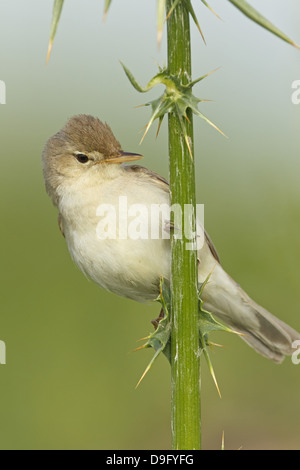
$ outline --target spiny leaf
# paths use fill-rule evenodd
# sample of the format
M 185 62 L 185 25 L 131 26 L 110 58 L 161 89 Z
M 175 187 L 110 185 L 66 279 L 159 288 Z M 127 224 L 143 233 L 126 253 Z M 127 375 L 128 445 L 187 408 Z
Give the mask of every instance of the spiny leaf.
M 127 77 L 132 85 L 138 92 L 143 93 L 149 90 L 148 86 L 144 87 L 144 88 L 140 86 L 136 80 L 133 75 L 127 67 L 120 61 L 121 66 L 122 66 L 125 73 Z
M 294 42 L 280 30 L 275 26 L 246 1 L 244 0 L 228 0 L 249 18 L 264 28 L 288 43 L 300 49 L 300 46 Z
M 146 338 L 147 342 L 135 350 L 143 349 L 151 347 L 155 350 L 155 353 L 138 382 L 136 388 L 139 385 L 161 352 L 165 355 L 169 362 L 171 362 L 171 335 L 170 312 L 171 306 L 170 289 L 161 277 L 160 284 L 160 295 L 156 300 L 162 305 L 163 316 L 159 322 L 156 330 Z M 221 394 L 211 360 L 209 355 L 208 348 L 212 343 L 208 343 L 208 334 L 214 331 L 223 331 L 236 333 L 234 331 L 215 320 L 212 315 L 203 308 L 203 301 L 201 297 L 205 286 L 209 280 L 210 274 L 201 285 L 198 293 L 199 303 L 199 347 L 207 362 L 209 370 L 217 389 L 219 395 L 221 398 Z
M 199 308 L 199 328 L 201 337 L 206 337 L 210 332 L 215 331 L 223 331 L 231 333 L 241 334 L 222 324 L 213 317 L 211 313 L 207 311 L 203 308 L 204 302 L 202 299 L 203 292 L 205 287 L 209 281 L 213 271 L 211 272 L 200 286 L 198 294 Z
M 202 298 L 203 291 L 212 273 L 212 271 L 201 285 L 198 293 L 199 307 L 199 322 L 200 342 L 200 346 L 203 353 L 207 362 L 209 370 L 221 399 L 221 394 L 211 360 L 208 351 L 207 346 L 210 344 L 207 339 L 209 333 L 213 331 L 222 331 L 239 334 L 230 328 L 222 324 L 215 319 L 210 312 L 206 311 L 203 307 L 204 302 Z
M 161 303 L 164 315 L 164 316 L 159 322 L 156 330 L 151 334 L 147 337 L 147 341 L 144 345 L 136 350 L 140 349 L 152 347 L 155 351 L 155 353 L 142 375 L 137 384 L 136 389 L 146 375 L 161 352 L 165 355 L 169 362 L 171 361 L 171 348 L 170 344 L 171 332 L 171 328 L 169 316 L 170 308 L 170 290 L 165 284 L 163 279 L 161 277 L 160 284 L 160 294 L 156 301 Z
M 55 36 L 57 28 L 61 13 L 64 2 L 64 0 L 54 0 L 52 19 L 50 33 L 50 37 L 47 56 L 46 61 L 46 63 L 48 63 L 50 56 Z
M 172 106 L 169 101 L 170 100 L 165 100 L 161 97 L 157 99 L 145 104 L 145 106 L 149 106 L 149 104 L 152 108 L 152 113 L 151 118 L 146 127 L 146 129 L 140 142 L 141 144 L 154 121 L 155 119 L 159 119 L 159 127 L 157 132 L 157 136 L 158 134 L 161 123 L 163 119 L 164 115 L 172 111 Z
M 105 22 L 107 16 L 108 10 L 110 6 L 112 0 L 105 0 L 104 14 L 103 18 L 103 22 Z
M 188 109 L 205 121 L 225 136 L 223 132 L 205 116 L 198 110 L 198 103 L 206 100 L 199 99 L 192 94 L 192 86 L 207 77 L 211 72 L 197 79 L 186 84 L 182 84 L 180 77 L 170 75 L 166 68 L 159 68 L 159 73 L 152 78 L 145 87 L 140 86 L 128 68 L 122 63 L 121 63 L 126 75 L 133 86 L 139 93 L 144 93 L 152 89 L 155 85 L 162 84 L 166 87 L 165 92 L 158 98 L 145 104 L 152 107 L 152 114 L 141 141 L 142 141 L 152 125 L 155 119 L 159 119 L 158 130 L 165 114 L 169 113 L 173 113 L 178 117 L 183 135 L 191 157 L 192 159 L 192 151 L 187 133 L 186 124 L 188 120 Z
M 126 75 L 133 86 L 138 92 L 143 93 L 151 90 L 155 86 L 159 84 L 164 84 L 171 91 L 176 91 L 176 85 L 173 78 L 171 78 L 167 72 L 166 68 L 159 68 L 159 73 L 154 76 L 148 83 L 145 87 L 141 87 L 136 80 L 133 75 L 127 67 L 120 61 Z

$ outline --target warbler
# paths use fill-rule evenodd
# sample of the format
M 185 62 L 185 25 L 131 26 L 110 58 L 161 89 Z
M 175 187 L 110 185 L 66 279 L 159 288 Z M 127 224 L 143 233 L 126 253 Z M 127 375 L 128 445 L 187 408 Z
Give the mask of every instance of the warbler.
M 78 115 L 71 118 L 63 128 L 47 141 L 42 156 L 46 190 L 59 212 L 59 227 L 65 237 L 71 257 L 83 273 L 103 288 L 116 294 L 138 301 L 143 302 L 157 298 L 161 278 L 169 283 L 171 261 L 169 232 L 177 228 L 170 223 L 167 215 L 151 218 L 150 225 L 146 216 L 153 213 L 153 208 L 170 206 L 169 185 L 164 178 L 144 167 L 134 164 L 124 164 L 141 159 L 142 155 L 125 152 L 107 124 L 89 115 Z M 300 339 L 299 333 L 252 300 L 244 291 L 222 268 L 217 252 L 207 233 L 198 222 L 198 278 L 200 284 L 208 279 L 203 291 L 204 308 L 236 331 L 242 333 L 241 338 L 262 355 L 276 362 L 281 362 L 285 356 L 294 353 L 293 342 Z M 137 206 L 145 210 L 129 237 L 127 232 L 129 212 L 136 213 Z M 144 225 L 144 236 L 139 236 Z M 139 233 L 136 227 L 142 225 Z

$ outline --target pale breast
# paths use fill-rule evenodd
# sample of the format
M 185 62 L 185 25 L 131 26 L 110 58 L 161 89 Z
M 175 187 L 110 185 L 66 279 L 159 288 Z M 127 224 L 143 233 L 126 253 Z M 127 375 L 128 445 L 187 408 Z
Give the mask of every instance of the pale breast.
M 141 184 L 137 174 L 132 178 L 116 178 L 99 186 L 86 188 L 83 192 L 76 192 L 76 197 L 66 198 L 64 207 L 60 207 L 63 219 L 64 231 L 70 253 L 74 261 L 84 273 L 102 287 L 117 294 L 140 301 L 150 300 L 156 298 L 159 292 L 159 282 L 161 276 L 168 280 L 170 275 L 170 253 L 168 201 L 168 193 L 163 190 L 152 185 Z

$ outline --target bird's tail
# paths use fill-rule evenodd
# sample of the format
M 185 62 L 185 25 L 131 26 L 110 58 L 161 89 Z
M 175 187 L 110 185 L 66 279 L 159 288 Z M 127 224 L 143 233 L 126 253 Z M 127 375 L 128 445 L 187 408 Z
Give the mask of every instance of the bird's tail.
M 204 305 L 206 309 L 230 326 L 234 330 L 242 334 L 241 338 L 259 353 L 264 356 L 278 363 L 282 362 L 286 355 L 291 355 L 295 350 L 294 341 L 300 340 L 300 334 L 292 328 L 277 318 L 261 306 L 255 303 L 229 275 L 224 271 L 220 265 L 217 265 L 213 271 L 205 288 L 203 294 Z

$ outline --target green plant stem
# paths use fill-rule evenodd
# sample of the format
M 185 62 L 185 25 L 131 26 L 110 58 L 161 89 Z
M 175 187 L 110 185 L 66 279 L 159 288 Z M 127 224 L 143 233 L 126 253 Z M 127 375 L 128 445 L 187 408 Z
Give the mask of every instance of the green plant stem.
M 172 410 L 172 443 L 173 449 L 200 449 L 201 441 L 200 414 L 200 364 L 199 351 L 197 258 L 196 250 L 187 249 L 188 237 L 187 226 L 195 232 L 195 216 L 191 220 L 183 220 L 182 231 L 182 240 L 173 235 L 171 240 L 172 260 L 171 291 L 171 319 L 172 329 L 171 350 Z M 194 162 L 189 152 L 178 117 L 170 112 L 169 117 L 169 156 L 171 204 L 180 204 L 183 214 L 185 204 L 196 206 L 195 185 L 195 173 Z M 168 37 L 168 68 L 171 75 L 179 76 L 184 84 L 191 82 L 191 52 L 189 15 L 184 1 L 180 1 L 167 21 Z M 193 127 L 192 112 L 188 116 L 187 130 L 191 149 L 193 153 Z M 172 6 L 175 0 L 167 0 L 167 13 Z

